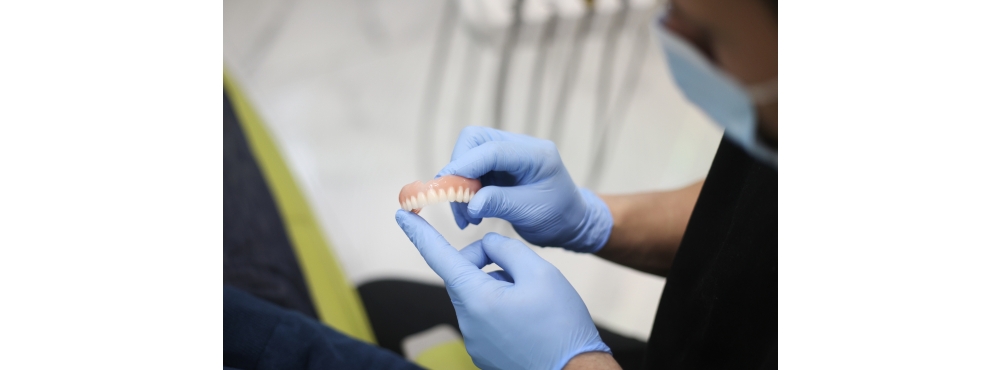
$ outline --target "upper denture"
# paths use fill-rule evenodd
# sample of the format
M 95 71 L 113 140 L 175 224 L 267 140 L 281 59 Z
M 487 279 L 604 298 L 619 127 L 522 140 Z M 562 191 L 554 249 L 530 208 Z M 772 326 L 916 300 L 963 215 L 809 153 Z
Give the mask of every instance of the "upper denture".
M 416 213 L 429 204 L 444 202 L 457 202 L 468 203 L 471 199 L 483 186 L 478 179 L 471 179 L 453 175 L 446 175 L 425 183 L 418 181 L 405 185 L 399 193 L 399 202 L 402 209 Z

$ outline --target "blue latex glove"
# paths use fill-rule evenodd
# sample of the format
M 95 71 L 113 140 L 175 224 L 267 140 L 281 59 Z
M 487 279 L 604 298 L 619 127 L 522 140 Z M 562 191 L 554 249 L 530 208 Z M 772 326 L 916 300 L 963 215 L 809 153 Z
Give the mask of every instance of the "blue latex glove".
M 456 175 L 468 178 L 479 178 L 485 186 L 467 203 L 451 203 L 456 222 L 462 230 L 470 223 L 478 225 L 484 217 L 496 217 L 509 221 L 521 237 L 538 246 L 559 246 L 573 251 L 593 253 L 602 248 L 610 236 L 612 219 L 609 209 L 601 199 L 588 190 L 576 187 L 562 162 L 555 145 L 550 141 L 483 127 L 469 126 L 462 131 L 454 148 L 451 162 L 439 172 L 437 176 Z
M 571 358 L 580 353 L 610 350 L 602 341 L 583 301 L 558 269 L 543 259 L 522 242 L 491 233 L 458 252 L 437 231 L 418 215 L 398 209 L 396 220 L 431 268 L 443 279 L 456 311 L 466 348 L 476 366 L 485 369 L 562 369 Z M 481 268 L 492 263 L 499 265 L 504 270 L 484 274 Z

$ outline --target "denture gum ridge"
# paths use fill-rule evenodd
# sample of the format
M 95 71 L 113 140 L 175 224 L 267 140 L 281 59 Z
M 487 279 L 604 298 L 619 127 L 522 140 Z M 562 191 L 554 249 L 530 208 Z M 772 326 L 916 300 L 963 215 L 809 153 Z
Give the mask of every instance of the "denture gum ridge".
M 447 202 L 455 202 L 468 203 L 472 198 L 482 187 L 481 182 L 476 179 L 472 179 L 451 175 L 447 175 L 425 183 L 418 181 L 408 184 L 401 189 L 399 196 L 400 207 L 405 210 L 417 213 L 424 207 L 431 204 Z

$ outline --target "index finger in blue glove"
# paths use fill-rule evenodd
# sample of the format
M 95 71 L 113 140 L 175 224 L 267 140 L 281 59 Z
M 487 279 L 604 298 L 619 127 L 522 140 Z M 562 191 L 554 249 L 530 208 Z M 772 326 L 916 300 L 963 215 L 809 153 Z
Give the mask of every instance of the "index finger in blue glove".
M 533 146 L 529 148 L 523 143 L 508 141 L 491 141 L 470 149 L 452 161 L 439 172 L 437 176 L 456 175 L 468 178 L 479 178 L 485 174 L 494 171 L 508 172 L 518 178 L 531 171 L 539 169 L 540 158 L 546 155 L 559 155 L 553 144 L 551 148 L 551 153 L 543 153 L 535 152 L 536 148 Z
M 487 127 L 475 126 L 466 126 L 461 132 L 457 140 L 452 153 L 451 160 L 461 157 L 466 151 L 483 144 L 487 142 L 509 140 L 526 135 L 515 134 Z
M 401 210 L 397 210 L 395 217 L 396 221 L 411 241 L 417 248 L 431 269 L 444 280 L 445 284 L 450 287 L 458 287 L 471 282 L 487 282 L 493 280 L 463 256 L 454 248 L 430 225 L 421 217 L 413 213 Z
M 437 176 L 450 175 L 456 175 L 468 178 L 478 178 L 491 171 L 505 171 L 514 174 L 517 178 L 530 168 L 536 167 L 538 160 L 537 156 L 528 151 L 524 150 L 523 144 L 509 141 L 490 141 L 469 150 L 451 162 L 439 172 Z M 468 203 L 453 203 L 451 207 L 454 218 L 460 229 L 464 229 L 469 223 L 478 225 L 483 219 L 468 213 Z

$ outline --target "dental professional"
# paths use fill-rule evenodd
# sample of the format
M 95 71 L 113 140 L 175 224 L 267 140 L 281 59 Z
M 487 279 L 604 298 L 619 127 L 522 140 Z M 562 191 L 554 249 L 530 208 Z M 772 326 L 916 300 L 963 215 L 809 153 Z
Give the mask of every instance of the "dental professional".
M 595 254 L 607 260 L 667 278 L 647 348 L 647 369 L 777 368 L 777 267 L 778 17 L 776 0 L 673 0 L 653 26 L 673 77 L 684 95 L 726 130 L 706 179 L 679 190 L 629 195 L 597 195 L 574 184 L 553 142 L 482 127 L 465 128 L 455 145 L 451 161 L 438 174 L 481 179 L 484 186 L 468 204 L 452 203 L 452 211 L 460 229 L 492 216 L 509 221 L 522 238 L 533 244 Z M 519 241 L 492 233 L 458 251 L 418 215 L 399 210 L 395 219 L 429 265 L 442 278 L 456 310 L 466 348 L 477 366 L 488 369 L 612 369 L 620 368 L 601 339 L 583 301 L 559 271 Z M 493 262 L 504 270 L 486 274 L 480 269 Z

